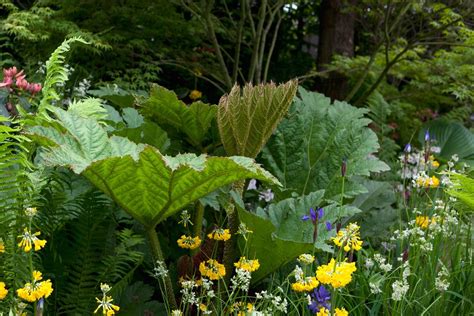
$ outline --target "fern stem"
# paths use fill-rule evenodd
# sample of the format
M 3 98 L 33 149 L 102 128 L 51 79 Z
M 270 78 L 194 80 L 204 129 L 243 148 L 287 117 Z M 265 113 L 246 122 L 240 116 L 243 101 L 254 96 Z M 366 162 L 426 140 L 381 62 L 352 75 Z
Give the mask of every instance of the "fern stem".
M 229 281 L 232 274 L 233 264 L 237 256 L 237 241 L 236 234 L 238 230 L 239 225 L 239 221 L 237 213 L 235 208 L 235 204 L 230 201 L 226 209 L 228 223 L 228 227 L 232 236 L 225 244 L 224 249 L 224 253 L 223 262 L 226 271 L 226 275 L 225 279 L 226 283 Z M 233 188 L 239 196 L 242 196 L 244 188 L 245 182 L 241 180 L 233 184 Z
M 154 227 L 146 229 L 148 239 L 150 244 L 150 246 L 153 256 L 157 260 L 164 262 L 164 258 L 163 254 L 157 234 Z M 169 304 L 172 310 L 177 309 L 177 304 L 170 276 L 168 274 L 163 278 L 166 294 L 166 299 L 168 300 L 168 304 Z

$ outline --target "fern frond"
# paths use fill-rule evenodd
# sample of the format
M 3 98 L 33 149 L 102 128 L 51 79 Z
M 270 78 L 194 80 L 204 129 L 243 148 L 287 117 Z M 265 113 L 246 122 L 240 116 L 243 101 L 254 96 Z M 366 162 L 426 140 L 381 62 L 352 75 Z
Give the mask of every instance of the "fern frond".
M 39 106 L 38 113 L 43 116 L 48 117 L 46 112 L 48 109 L 52 109 L 52 104 L 61 98 L 56 90 L 55 86 L 59 84 L 64 83 L 68 80 L 68 74 L 64 65 L 67 51 L 68 53 L 71 48 L 71 44 L 79 42 L 79 43 L 86 44 L 90 44 L 80 37 L 71 37 L 73 38 L 66 39 L 51 55 L 46 64 L 46 76 L 42 92 L 42 98 Z

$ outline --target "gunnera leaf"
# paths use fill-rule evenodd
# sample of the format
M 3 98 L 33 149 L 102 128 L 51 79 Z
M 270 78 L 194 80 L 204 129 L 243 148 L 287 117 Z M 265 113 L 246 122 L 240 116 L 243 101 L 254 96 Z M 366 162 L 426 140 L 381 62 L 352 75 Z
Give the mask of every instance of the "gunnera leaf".
M 368 126 L 370 120 L 364 117 L 368 110 L 354 107 L 345 102 L 336 101 L 332 105 L 330 99 L 321 94 L 299 89 L 300 97 L 295 99 L 288 118 L 284 119 L 264 149 L 262 157 L 265 165 L 282 183 L 287 190 L 302 195 L 322 189 L 326 190 L 324 198 L 339 201 L 342 183 L 341 166 L 344 159 L 347 165 L 344 197 L 351 197 L 367 191 L 362 185 L 352 179 L 353 176 L 369 176 L 371 172 L 387 171 L 389 167 L 374 155 L 379 147 L 376 134 Z
M 218 126 L 221 139 L 227 154 L 232 155 L 239 155 L 254 158 L 259 154 L 261 150 L 268 140 L 281 120 L 287 113 L 289 107 L 296 93 L 297 87 L 297 81 L 293 80 L 279 86 L 273 83 L 256 85 L 248 84 L 243 87 L 242 91 L 238 85 L 235 85 L 229 94 L 222 97 L 219 103 L 218 112 Z

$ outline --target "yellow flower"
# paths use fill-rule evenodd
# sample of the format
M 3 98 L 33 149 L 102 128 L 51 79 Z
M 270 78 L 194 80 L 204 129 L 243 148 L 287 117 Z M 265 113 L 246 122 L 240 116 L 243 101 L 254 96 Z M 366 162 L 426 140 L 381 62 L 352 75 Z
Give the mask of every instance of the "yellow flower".
M 318 312 L 317 311 L 316 316 L 329 316 L 330 314 L 329 315 L 329 310 L 324 307 L 320 308 Z
M 434 188 L 438 187 L 440 183 L 439 179 L 435 176 L 430 177 L 422 176 L 421 176 L 416 179 L 416 183 L 418 187 L 430 188 Z
M 430 219 L 428 216 L 417 216 L 416 219 L 415 224 L 421 228 L 424 229 L 428 228 L 431 225 L 435 225 L 437 220 L 437 217 L 435 216 Z
M 6 286 L 4 282 L 0 282 L 0 300 L 3 300 L 6 296 L 8 293 L 8 289 L 7 291 Z
M 237 269 L 238 268 L 251 272 L 253 272 L 259 269 L 260 265 L 258 259 L 253 260 L 247 259 L 245 258 L 247 257 L 241 257 L 238 262 L 234 263 L 234 265 Z
M 231 233 L 230 235 L 229 229 L 215 228 L 212 232 L 207 235 L 210 239 L 226 241 L 231 238 Z
M 431 162 L 431 166 L 434 168 L 438 168 L 440 165 L 438 161 L 434 160 Z
M 4 253 L 5 251 L 5 246 L 3 241 L 0 237 L 0 253 Z
M 335 316 L 348 316 L 349 314 L 345 308 L 336 308 L 335 311 Z
M 231 312 L 233 313 L 237 312 L 237 316 L 245 316 L 252 312 L 254 308 L 254 306 L 250 303 L 244 304 L 246 303 L 241 301 L 239 302 L 235 302 L 230 309 Z
M 20 248 L 23 247 L 25 252 L 29 252 L 32 248 L 33 244 L 34 246 L 34 250 L 37 251 L 44 247 L 46 243 L 46 240 L 41 240 L 37 238 L 41 233 L 42 232 L 37 232 L 33 234 L 26 228 L 25 227 L 23 235 L 17 236 L 22 238 L 22 239 L 18 245 Z
M 355 223 L 350 223 L 347 227 L 342 229 L 338 232 L 336 237 L 332 238 L 333 242 L 338 246 L 342 248 L 347 252 L 351 250 L 351 249 L 357 251 L 361 249 L 363 241 L 360 240 L 360 233 L 359 231 L 360 227 Z
M 201 239 L 197 236 L 195 237 L 183 235 L 177 241 L 179 247 L 187 249 L 195 249 L 201 245 Z
M 107 292 L 109 292 L 111 288 L 108 284 L 102 283 L 101 284 L 101 290 L 103 295 L 102 299 L 100 299 L 96 297 L 96 300 L 99 305 L 98 306 L 94 312 L 94 314 L 97 313 L 102 307 L 102 314 L 108 316 L 115 315 L 116 312 L 120 310 L 120 307 L 116 305 L 112 304 L 113 298 L 110 296 L 106 296 Z
M 314 262 L 315 258 L 313 255 L 304 253 L 300 255 L 297 260 L 302 263 L 308 265 Z
M 50 280 L 41 281 L 43 278 L 41 272 L 37 271 L 33 271 L 32 275 L 33 277 L 33 283 L 26 283 L 24 287 L 17 290 L 17 294 L 20 298 L 29 302 L 34 302 L 44 297 L 45 298 L 49 297 L 53 291 L 52 284 Z
M 214 259 L 210 259 L 205 262 L 201 262 L 199 268 L 201 275 L 207 277 L 211 280 L 216 280 L 223 277 L 226 273 L 224 265 L 219 263 L 215 260 Z
M 202 92 L 198 90 L 192 90 L 189 95 L 189 98 L 193 100 L 196 100 L 201 98 L 202 96 Z
M 333 257 L 330 262 L 326 265 L 318 266 L 316 273 L 317 279 L 324 284 L 329 284 L 336 288 L 344 287 L 351 282 L 352 278 L 352 273 L 356 271 L 357 269 L 354 262 L 350 263 L 344 262 L 338 262 L 337 264 Z
M 311 291 L 319 285 L 319 283 L 316 277 L 307 277 L 305 278 L 300 280 L 296 282 L 291 285 L 292 289 L 297 292 L 307 292 Z
M 205 304 L 201 303 L 199 305 L 199 309 L 204 312 L 208 311 L 207 310 L 207 306 Z

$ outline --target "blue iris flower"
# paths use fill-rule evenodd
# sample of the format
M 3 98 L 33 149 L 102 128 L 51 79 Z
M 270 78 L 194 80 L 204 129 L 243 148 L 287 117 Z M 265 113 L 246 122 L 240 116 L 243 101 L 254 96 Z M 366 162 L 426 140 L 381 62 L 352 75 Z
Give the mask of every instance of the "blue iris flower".
M 301 220 L 306 221 L 311 219 L 312 222 L 315 223 L 321 219 L 324 215 L 324 211 L 323 208 L 318 208 L 316 212 L 313 208 L 310 208 L 310 213 L 309 215 L 305 215 L 301 217 Z
M 311 302 L 308 306 L 312 313 L 316 314 L 323 307 L 329 310 L 331 309 L 330 300 L 331 302 L 331 293 L 322 285 L 315 289 L 314 290 L 312 294 L 311 292 Z

